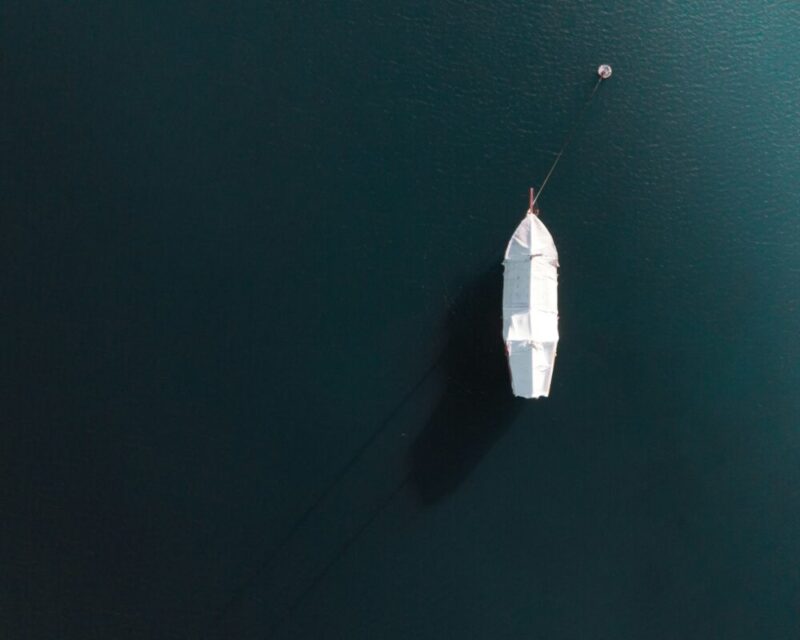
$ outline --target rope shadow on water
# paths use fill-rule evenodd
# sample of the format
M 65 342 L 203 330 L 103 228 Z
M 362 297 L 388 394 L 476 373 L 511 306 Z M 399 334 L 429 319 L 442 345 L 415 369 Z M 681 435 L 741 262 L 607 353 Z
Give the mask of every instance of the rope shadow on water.
M 524 405 L 524 401 L 511 395 L 510 379 L 501 334 L 502 271 L 499 265 L 480 276 L 463 290 L 450 307 L 446 330 L 448 343 L 442 353 L 414 387 L 402 400 L 399 407 L 409 402 L 435 369 L 441 369 L 445 380 L 441 395 L 428 420 L 407 452 L 408 467 L 403 478 L 387 496 L 375 504 L 364 521 L 319 570 L 308 585 L 270 627 L 267 637 L 272 637 L 297 611 L 307 599 L 320 585 L 336 564 L 342 560 L 372 526 L 406 490 L 410 489 L 418 499 L 417 510 L 430 507 L 457 490 L 493 445 L 507 430 Z
M 258 580 L 268 574 L 276 559 L 288 548 L 300 531 L 312 521 L 313 517 L 332 494 L 355 469 L 357 465 L 374 444 L 394 423 L 399 413 L 413 398 L 442 362 L 444 354 L 440 354 L 413 386 L 405 394 L 354 453 L 350 458 L 293 523 L 271 551 L 263 557 L 254 570 L 243 582 L 239 584 L 225 603 L 215 612 L 212 622 L 212 630 L 219 631 L 224 621 L 236 613 L 247 593 L 255 587 Z M 355 540 L 348 540 L 332 563 L 343 555 Z M 392 498 L 406 483 L 407 479 L 392 493 Z M 382 503 L 378 513 L 386 506 Z M 321 579 L 330 567 L 326 567 Z M 371 523 L 374 518 L 370 518 L 367 524 Z
M 410 490 L 417 499 L 417 508 L 425 509 L 456 491 L 492 446 L 506 431 L 525 403 L 511 394 L 510 379 L 501 336 L 502 268 L 498 265 L 481 275 L 463 289 L 450 306 L 446 326 L 447 342 L 445 348 L 378 426 L 290 528 L 276 547 L 238 588 L 216 617 L 215 631 L 222 632 L 223 618 L 235 618 L 246 594 L 270 573 L 275 558 L 286 552 L 300 530 L 313 525 L 314 516 L 345 478 L 356 472 L 358 463 L 382 435 L 389 430 L 404 406 L 411 402 L 435 372 L 445 378 L 440 396 L 429 417 L 406 453 L 407 468 L 394 488 L 371 508 L 360 525 L 339 545 L 337 550 L 310 578 L 308 583 L 266 629 L 266 637 L 272 637 L 282 628 L 343 558 L 399 496 Z

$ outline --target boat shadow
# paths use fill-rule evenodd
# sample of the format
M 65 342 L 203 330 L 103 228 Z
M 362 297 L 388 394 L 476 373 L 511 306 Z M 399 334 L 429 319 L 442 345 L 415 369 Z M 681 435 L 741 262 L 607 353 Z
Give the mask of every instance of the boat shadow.
M 452 304 L 446 325 L 447 343 L 442 359 L 444 389 L 427 423 L 411 445 L 408 460 L 410 485 L 422 505 L 432 505 L 454 492 L 463 482 L 495 443 L 505 432 L 524 405 L 524 400 L 514 397 L 511 392 L 510 379 L 502 338 L 501 306 L 502 302 L 502 267 L 497 265 L 468 285 Z

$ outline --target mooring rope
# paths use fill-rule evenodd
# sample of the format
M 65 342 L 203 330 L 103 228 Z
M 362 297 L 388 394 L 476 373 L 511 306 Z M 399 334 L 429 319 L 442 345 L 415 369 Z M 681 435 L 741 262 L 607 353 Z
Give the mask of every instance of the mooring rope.
M 567 135 L 562 145 L 535 196 L 530 207 L 533 210 L 538 199 L 541 195 L 563 154 L 576 132 L 581 121 L 601 84 L 605 78 L 600 74 L 590 94 L 584 103 L 582 108 L 575 120 L 571 129 Z

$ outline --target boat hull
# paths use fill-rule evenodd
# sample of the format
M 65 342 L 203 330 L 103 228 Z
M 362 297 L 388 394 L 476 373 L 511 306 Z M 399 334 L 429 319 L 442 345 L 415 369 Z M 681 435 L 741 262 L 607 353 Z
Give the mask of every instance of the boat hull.
M 526 398 L 548 397 L 550 390 L 559 337 L 557 292 L 558 276 L 558 255 L 551 235 L 539 218 L 529 212 L 518 226 L 507 247 L 504 259 L 503 314 L 503 333 L 511 376 L 513 395 Z

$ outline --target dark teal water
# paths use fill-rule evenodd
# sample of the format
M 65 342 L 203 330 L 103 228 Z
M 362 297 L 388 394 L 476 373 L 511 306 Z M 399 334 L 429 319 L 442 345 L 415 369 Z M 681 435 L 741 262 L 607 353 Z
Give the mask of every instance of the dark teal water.
M 0 253 L 2 434 L 0 632 L 4 638 L 300 638 L 785 639 L 796 634 L 800 597 L 800 434 L 798 306 L 800 295 L 800 110 L 800 9 L 792 2 L 503 2 L 489 3 L 5 3 L 2 8 L 2 249 Z M 504 245 L 593 84 L 600 62 L 614 65 L 540 203 L 561 255 L 561 343 L 550 399 L 512 402 L 499 346 L 499 261 Z

